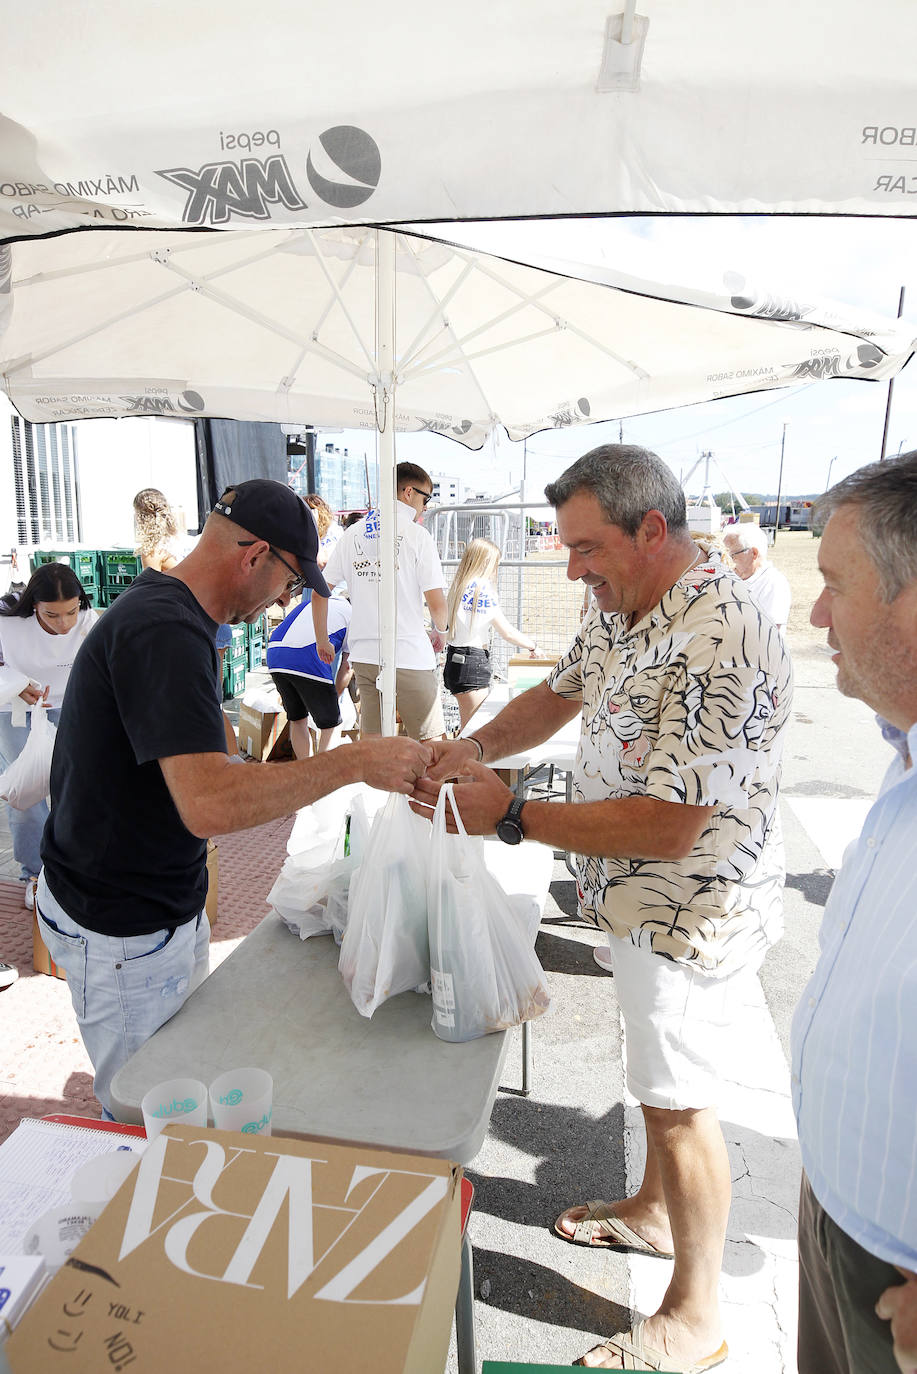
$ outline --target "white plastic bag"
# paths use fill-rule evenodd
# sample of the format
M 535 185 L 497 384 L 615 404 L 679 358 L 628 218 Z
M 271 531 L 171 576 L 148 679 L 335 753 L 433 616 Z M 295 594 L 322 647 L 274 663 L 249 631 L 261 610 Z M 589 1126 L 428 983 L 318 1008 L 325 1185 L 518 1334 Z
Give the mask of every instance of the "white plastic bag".
M 386 998 L 424 985 L 430 977 L 425 860 L 429 839 L 428 823 L 413 814 L 405 796 L 393 793 L 373 822 L 363 859 L 350 886 L 347 924 L 340 950 L 339 969 L 357 1010 L 368 1018 Z
M 315 846 L 288 856 L 267 898 L 268 902 L 292 931 L 304 939 L 312 935 L 330 932 L 340 946 L 347 920 L 349 887 L 367 846 L 370 826 L 365 797 L 354 789 L 348 809 L 340 824 L 339 833 L 330 847 L 325 835 L 318 835 Z
M 485 864 L 482 839 L 468 837 L 454 803 L 452 783 L 442 787 L 434 813 L 428 873 L 428 894 L 431 973 L 434 1010 L 432 1026 L 439 1039 L 463 1042 L 531 1020 L 547 1010 L 550 1000 L 543 972 L 525 920 Z M 446 830 L 446 804 L 451 806 L 460 833 L 452 836 Z
M 17 758 L 0 777 L 0 796 L 17 809 L 25 811 L 49 795 L 51 763 L 57 727 L 50 721 L 46 708 L 37 706 L 31 709 L 31 726 L 25 746 Z

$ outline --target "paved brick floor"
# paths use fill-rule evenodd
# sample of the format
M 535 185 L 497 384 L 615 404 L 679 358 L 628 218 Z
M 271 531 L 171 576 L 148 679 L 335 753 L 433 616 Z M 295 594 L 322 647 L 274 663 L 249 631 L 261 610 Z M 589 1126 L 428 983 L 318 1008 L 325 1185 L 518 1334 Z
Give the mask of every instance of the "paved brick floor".
M 0 960 L 14 964 L 21 974 L 17 982 L 0 995 L 0 1031 L 3 1043 L 0 1058 L 0 1140 L 5 1139 L 22 1117 L 63 1111 L 97 1117 L 100 1111 L 92 1090 L 92 1072 L 77 1029 L 65 981 L 32 972 L 32 916 L 23 906 L 23 887 L 13 879 L 15 871 L 9 862 L 0 867 Z M 214 968 L 267 913 L 265 899 L 282 864 L 293 817 L 228 836 L 218 837 L 218 914 L 211 947 L 211 964 Z M 0 837 L 0 864 L 4 856 Z

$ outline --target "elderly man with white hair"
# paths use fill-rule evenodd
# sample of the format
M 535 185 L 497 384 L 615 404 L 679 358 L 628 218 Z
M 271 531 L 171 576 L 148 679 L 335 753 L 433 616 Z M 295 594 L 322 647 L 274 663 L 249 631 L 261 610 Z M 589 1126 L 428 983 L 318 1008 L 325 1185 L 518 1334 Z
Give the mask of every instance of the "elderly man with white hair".
M 724 543 L 735 564 L 736 573 L 745 582 L 747 590 L 755 606 L 773 622 L 784 633 L 786 629 L 791 601 L 791 590 L 786 578 L 768 559 L 768 543 L 766 533 L 756 524 L 750 522 L 736 525 L 724 533 Z

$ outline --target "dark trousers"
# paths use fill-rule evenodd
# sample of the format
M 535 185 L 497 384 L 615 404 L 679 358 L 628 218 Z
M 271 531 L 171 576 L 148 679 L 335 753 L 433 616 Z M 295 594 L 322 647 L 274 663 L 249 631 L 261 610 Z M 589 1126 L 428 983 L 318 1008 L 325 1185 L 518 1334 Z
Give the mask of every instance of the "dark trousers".
M 798 1229 L 799 1285 L 798 1374 L 901 1374 L 894 1357 L 890 1323 L 877 1317 L 873 1308 L 881 1293 L 888 1287 L 902 1283 L 902 1277 L 894 1267 L 863 1249 L 833 1222 L 816 1199 L 804 1173 L 801 1186 Z

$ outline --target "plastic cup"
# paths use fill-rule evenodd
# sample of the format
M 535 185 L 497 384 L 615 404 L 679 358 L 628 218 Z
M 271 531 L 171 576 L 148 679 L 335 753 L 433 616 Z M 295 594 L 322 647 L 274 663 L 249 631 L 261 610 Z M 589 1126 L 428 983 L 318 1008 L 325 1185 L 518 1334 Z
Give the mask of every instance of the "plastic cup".
M 70 1205 L 50 1209 L 37 1218 L 22 1240 L 22 1252 L 27 1255 L 41 1255 L 48 1270 L 55 1271 L 61 1267 L 97 1219 L 102 1209 L 74 1203 Z
M 75 1203 L 100 1208 L 105 1206 L 139 1162 L 140 1154 L 132 1150 L 118 1150 L 89 1159 L 77 1168 L 71 1179 L 71 1194 Z
M 160 1083 L 149 1090 L 141 1100 L 141 1110 L 148 1140 L 154 1140 L 170 1121 L 178 1121 L 184 1124 L 206 1126 L 208 1122 L 207 1103 L 207 1089 L 201 1081 L 190 1078 L 179 1078 Z
M 242 1068 L 224 1073 L 211 1083 L 209 1093 L 215 1128 L 251 1134 L 271 1135 L 273 1081 L 270 1074 L 260 1068 Z

